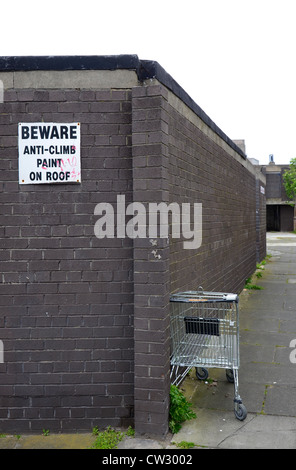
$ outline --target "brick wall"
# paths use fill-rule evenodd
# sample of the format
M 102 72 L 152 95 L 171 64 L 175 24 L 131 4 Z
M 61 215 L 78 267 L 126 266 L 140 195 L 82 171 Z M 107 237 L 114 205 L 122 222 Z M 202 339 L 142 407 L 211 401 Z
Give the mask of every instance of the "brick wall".
M 170 182 L 170 200 L 179 202 L 202 203 L 202 246 L 197 250 L 183 250 L 183 240 L 172 240 L 170 262 L 171 292 L 190 289 L 195 291 L 201 285 L 205 290 L 233 292 L 238 293 L 242 290 L 246 278 L 253 272 L 256 261 L 256 206 L 256 186 L 259 182 L 258 175 L 252 165 L 241 158 L 234 158 L 232 150 L 201 130 L 195 115 L 190 117 L 168 103 L 169 126 Z M 261 243 L 259 256 L 265 257 L 265 249 Z M 265 222 L 265 213 L 262 208 L 263 225 Z M 261 193 L 261 201 L 265 199 Z
M 134 328 L 135 350 L 135 422 L 137 432 L 149 432 L 153 434 L 165 434 L 168 430 L 170 347 L 169 296 L 170 292 L 169 277 L 169 263 L 170 253 L 168 240 L 164 238 L 147 238 L 134 239 Z M 134 87 L 132 96 L 133 120 L 133 196 L 135 201 L 144 203 L 148 214 L 148 202 L 169 202 L 169 176 L 168 127 L 165 119 L 164 102 L 168 94 L 167 90 L 159 85 L 144 87 Z
M 279 172 L 266 174 L 267 188 L 267 192 L 266 197 L 269 198 L 276 198 L 280 199 L 282 195 L 282 176 L 280 171 L 277 171 Z
M 201 284 L 205 290 L 233 292 L 238 293 L 243 289 L 246 278 L 254 272 L 257 261 L 262 260 L 266 253 L 265 226 L 265 193 L 259 189 L 265 187 L 264 179 L 251 163 L 245 160 L 209 131 L 203 132 L 201 122 L 164 87 L 156 83 L 143 87 L 134 88 L 132 104 L 133 114 L 133 200 L 145 202 L 147 211 L 149 202 L 181 203 L 190 203 L 192 209 L 195 203 L 202 203 L 202 245 L 198 250 L 184 249 L 184 238 L 174 239 L 171 232 L 169 239 L 134 239 L 135 345 L 135 406 L 136 428 L 138 432 L 165 432 L 167 425 L 168 403 L 167 399 L 169 388 L 169 347 L 170 339 L 168 294 L 179 290 L 197 289 Z
M 130 239 L 100 240 L 94 236 L 94 208 L 98 202 L 116 202 L 116 194 L 124 192 L 129 199 L 132 187 L 130 90 L 15 89 L 5 91 L 5 102 L 2 106 L 0 133 L 2 225 L 1 232 L 1 296 L 0 335 L 5 347 L 5 362 L 1 365 L 0 408 L 2 428 L 10 432 L 40 431 L 44 428 L 56 431 L 90 430 L 95 425 L 132 424 L 133 406 L 133 248 Z M 82 184 L 34 185 L 18 185 L 17 122 L 43 122 L 70 122 L 77 121 L 81 123 L 81 154 Z
M 172 292 L 202 286 L 206 289 L 239 292 L 250 273 L 254 271 L 257 257 L 264 258 L 264 195 L 257 190 L 265 180 L 247 161 L 244 155 L 167 74 L 157 65 L 130 57 L 126 59 L 69 59 L 64 63 L 62 59 L 0 60 L 0 78 L 5 82 L 4 103 L 0 104 L 0 157 L 1 173 L 0 192 L 2 216 L 0 259 L 1 263 L 0 336 L 4 346 L 4 363 L 0 364 L 0 432 L 26 432 L 91 430 L 92 426 L 135 426 L 136 432 L 165 435 L 168 430 L 170 371 L 170 332 L 169 297 Z M 17 127 L 19 122 L 81 122 L 81 184 L 18 185 Z M 95 206 L 100 203 L 110 203 L 116 210 L 117 195 L 125 195 L 125 204 L 141 202 L 147 212 L 150 203 L 202 203 L 202 245 L 196 250 L 184 250 L 184 239 L 152 237 L 138 238 L 120 237 L 98 239 L 93 231 L 96 223 Z

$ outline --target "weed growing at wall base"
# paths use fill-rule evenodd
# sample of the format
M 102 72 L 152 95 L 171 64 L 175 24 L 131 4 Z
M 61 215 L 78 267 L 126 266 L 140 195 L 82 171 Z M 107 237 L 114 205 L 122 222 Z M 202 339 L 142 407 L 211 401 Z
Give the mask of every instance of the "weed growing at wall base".
M 169 235 L 169 212 L 171 215 L 171 234 L 172 238 L 183 238 L 188 241 L 183 242 L 183 249 L 198 249 L 202 243 L 202 203 L 194 203 L 192 208 L 190 203 L 185 203 L 179 204 L 174 202 L 169 204 L 163 202 L 157 203 L 149 203 L 147 212 L 144 204 L 138 202 L 134 202 L 125 207 L 125 195 L 117 195 L 116 211 L 110 203 L 100 203 L 95 206 L 94 214 L 102 217 L 95 223 L 94 232 L 97 238 L 123 238 L 127 237 L 132 239 L 137 238 L 149 238 L 154 239 L 158 237 L 168 239 Z M 128 216 L 132 216 L 129 220 L 125 220 Z
M 108 426 L 108 428 L 104 431 L 99 431 L 97 427 L 96 426 L 93 430 L 93 434 L 96 436 L 96 440 L 92 447 L 94 449 L 116 449 L 118 444 L 124 437 L 124 433 L 115 430 Z
M 169 427 L 172 433 L 176 434 L 181 428 L 181 425 L 184 421 L 196 418 L 196 414 L 191 410 L 191 403 L 188 402 L 182 392 L 174 385 L 170 385 L 170 399 L 169 422 Z

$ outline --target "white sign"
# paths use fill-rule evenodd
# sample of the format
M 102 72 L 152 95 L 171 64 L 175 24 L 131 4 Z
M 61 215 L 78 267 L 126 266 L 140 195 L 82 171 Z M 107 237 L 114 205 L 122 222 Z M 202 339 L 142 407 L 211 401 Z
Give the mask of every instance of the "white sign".
M 18 130 L 19 170 L 19 184 L 58 183 L 81 182 L 80 147 L 80 123 L 42 123 L 19 123 Z

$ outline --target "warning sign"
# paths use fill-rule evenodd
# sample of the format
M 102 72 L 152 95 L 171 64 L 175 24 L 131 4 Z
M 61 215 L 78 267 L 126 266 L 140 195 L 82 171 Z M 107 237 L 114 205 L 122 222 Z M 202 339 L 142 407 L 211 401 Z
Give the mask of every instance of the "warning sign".
M 19 184 L 25 184 L 56 183 L 81 183 L 80 147 L 80 123 L 46 123 L 19 123 L 18 130 L 19 172 Z

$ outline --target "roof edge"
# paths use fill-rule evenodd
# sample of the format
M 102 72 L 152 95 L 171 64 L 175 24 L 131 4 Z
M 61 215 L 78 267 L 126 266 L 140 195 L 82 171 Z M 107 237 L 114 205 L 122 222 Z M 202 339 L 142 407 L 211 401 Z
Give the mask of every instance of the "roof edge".
M 141 81 L 149 79 L 155 78 L 168 88 L 178 97 L 206 124 L 234 150 L 245 159 L 247 159 L 247 157 L 243 151 L 222 131 L 193 99 L 188 94 L 163 68 L 158 62 L 152 61 L 142 60 L 140 64 L 139 73 L 139 78 Z
M 0 72 L 46 70 L 50 71 L 85 70 L 117 70 L 121 69 L 134 70 L 137 74 L 139 82 L 142 82 L 148 79 L 156 79 L 170 90 L 179 98 L 207 125 L 233 149 L 243 158 L 248 158 L 245 154 L 212 120 L 176 81 L 165 70 L 158 62 L 149 60 L 142 60 L 136 55 L 122 54 L 124 55 L 80 56 L 7 56 L 0 57 Z
M 137 55 L 122 55 L 82 56 L 79 55 L 75 56 L 8 56 L 0 57 L 0 71 L 24 71 L 47 70 L 53 71 L 80 70 L 106 70 L 129 69 L 137 70 L 139 66 L 139 59 Z

